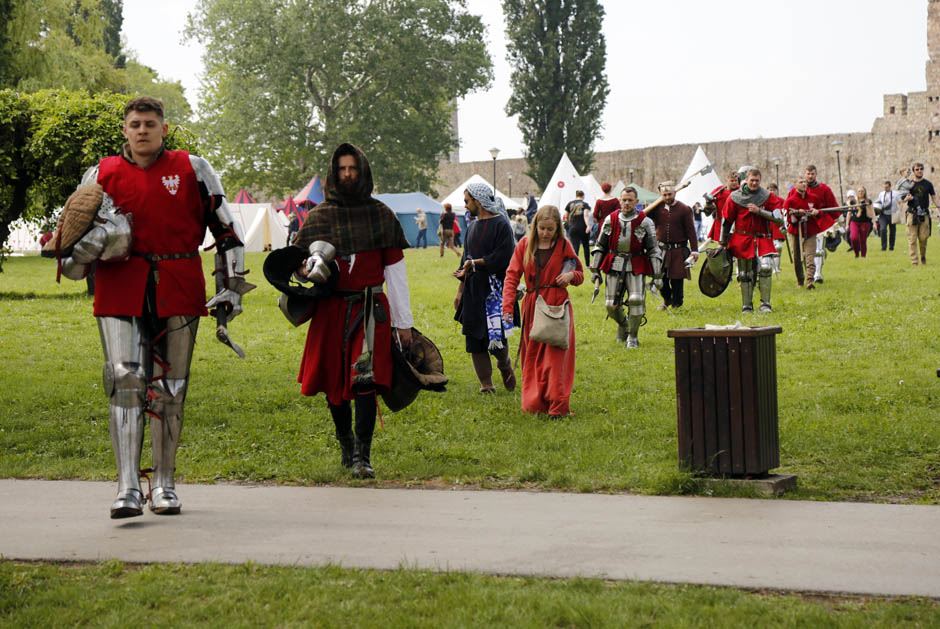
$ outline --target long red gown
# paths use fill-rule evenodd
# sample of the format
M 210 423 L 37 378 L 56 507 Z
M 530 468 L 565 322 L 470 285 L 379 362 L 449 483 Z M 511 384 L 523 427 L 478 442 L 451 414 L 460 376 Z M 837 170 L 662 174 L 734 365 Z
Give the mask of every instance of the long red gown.
M 524 274 L 527 290 L 522 305 L 522 326 L 520 344 L 520 359 L 522 367 L 522 411 L 562 416 L 569 413 L 569 401 L 574 382 L 575 366 L 575 337 L 573 311 L 568 305 L 571 322 L 569 333 L 569 348 L 563 349 L 529 340 L 529 331 L 534 313 L 536 297 L 536 264 L 534 259 L 527 264 L 523 262 L 528 238 L 524 237 L 517 244 L 505 276 L 502 309 L 504 314 L 512 314 L 520 279 Z M 549 305 L 560 305 L 569 297 L 566 289 L 552 285 L 555 279 L 561 272 L 566 259 L 575 260 L 576 266 L 571 285 L 581 285 L 584 279 L 583 268 L 570 242 L 565 238 L 560 238 L 554 247 L 551 256 L 541 271 L 541 288 L 538 292 Z

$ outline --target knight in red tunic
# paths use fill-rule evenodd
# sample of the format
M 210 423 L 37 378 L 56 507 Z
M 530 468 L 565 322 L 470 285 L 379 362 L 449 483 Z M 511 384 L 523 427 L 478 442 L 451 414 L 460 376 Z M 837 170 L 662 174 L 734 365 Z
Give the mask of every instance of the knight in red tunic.
M 193 348 L 199 321 L 214 306 L 221 329 L 241 311 L 241 295 L 254 287 L 245 281 L 243 237 L 226 204 L 220 180 L 205 160 L 182 151 L 164 150 L 163 141 L 167 132 L 161 101 L 144 96 L 127 103 L 122 134 L 128 139 L 122 155 L 107 157 L 86 173 L 82 185 L 102 188 L 106 205 L 131 219 L 132 234 L 122 233 L 118 223 L 100 220 L 75 246 L 70 255 L 62 260 L 62 273 L 72 279 L 83 279 L 92 263 L 97 261 L 94 307 L 105 354 L 104 388 L 110 399 L 110 432 L 118 470 L 118 495 L 111 508 L 112 519 L 142 515 L 142 505 L 148 498 L 154 514 L 179 514 L 182 505 L 175 491 L 174 473 Z M 199 249 L 208 227 L 215 237 L 217 295 L 206 304 L 205 285 Z M 139 480 L 145 415 L 151 417 L 154 488 L 145 498 Z M 117 254 L 116 243 L 131 244 Z
M 624 343 L 629 348 L 639 348 L 638 332 L 645 319 L 646 276 L 653 276 L 653 282 L 661 288 L 662 284 L 662 253 L 656 238 L 655 225 L 642 211 L 636 211 L 637 193 L 633 187 L 626 187 L 620 195 L 621 209 L 609 215 L 602 224 L 595 247 L 592 252 L 591 269 L 595 286 L 599 287 L 602 271 L 605 275 L 605 298 L 608 315 L 618 323 L 617 340 Z M 624 300 L 629 310 L 624 312 Z
M 293 245 L 309 251 L 310 257 L 297 273 L 321 284 L 338 271 L 335 287 L 330 296 L 318 299 L 309 326 L 298 377 L 303 395 L 325 394 L 342 454 L 342 464 L 360 478 L 372 478 L 371 449 L 377 410 L 376 393 L 390 389 L 392 382 L 392 350 L 393 334 L 404 349 L 410 345 L 413 324 L 403 250 L 409 246 L 400 224 L 391 209 L 372 197 L 373 181 L 369 162 L 361 150 L 350 144 L 341 144 L 333 154 L 325 188 L 326 200 L 311 210 Z M 355 431 L 353 427 L 353 399 L 355 403 Z
M 721 238 L 722 213 L 725 203 L 732 192 L 736 190 L 740 187 L 740 182 L 739 171 L 728 171 L 726 185 L 717 187 L 704 197 L 706 201 L 703 211 L 707 216 L 711 216 L 714 219 L 707 235 L 707 241 L 719 242 Z
M 745 183 L 729 196 L 724 206 L 722 234 L 720 242 L 738 262 L 738 277 L 742 292 L 742 312 L 753 312 L 753 296 L 755 280 L 759 286 L 761 303 L 760 312 L 771 312 L 771 285 L 773 269 L 773 257 L 777 255 L 770 227 L 772 223 L 783 224 L 780 209 L 784 205 L 782 200 L 761 187 L 761 173 L 759 169 L 751 167 L 746 170 Z
M 807 182 L 807 190 L 808 204 L 811 209 L 821 210 L 840 207 L 831 188 L 817 179 L 818 173 L 815 165 L 808 165 L 803 172 Z M 816 239 L 815 271 L 814 278 L 814 284 L 823 284 L 822 270 L 826 255 L 825 240 L 825 232 L 831 229 L 840 215 L 836 213 L 822 213 L 816 216 L 814 221 L 817 231 L 815 235 Z

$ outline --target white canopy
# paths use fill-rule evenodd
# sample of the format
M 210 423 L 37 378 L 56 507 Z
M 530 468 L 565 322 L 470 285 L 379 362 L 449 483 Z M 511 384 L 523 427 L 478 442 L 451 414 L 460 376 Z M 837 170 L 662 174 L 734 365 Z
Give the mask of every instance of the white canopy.
M 563 154 L 551 179 L 545 187 L 542 195 L 538 202 L 538 206 L 553 205 L 563 211 L 566 205 L 575 198 L 576 190 L 584 188 L 583 181 L 565 152 Z M 593 204 L 593 200 L 586 197 L 586 201 Z
M 588 174 L 581 177 L 582 183 L 582 189 L 585 193 L 585 199 L 592 207 L 597 199 L 603 197 L 603 193 L 600 184 L 593 174 Z
M 616 184 L 614 184 L 612 188 L 610 193 L 612 197 L 618 198 L 623 190 L 626 186 L 623 180 L 618 180 Z
M 33 223 L 28 223 L 21 218 L 12 222 L 9 227 L 10 234 L 4 246 L 17 253 L 29 252 L 38 253 L 41 249 L 39 242 L 41 234 L 37 225 Z
M 273 209 L 272 204 L 229 204 L 228 206 L 235 220 L 241 224 L 245 235 L 245 251 L 252 252 L 258 252 L 282 247 L 286 245 L 288 230 L 288 221 L 287 217 Z M 208 229 L 203 244 L 203 249 L 215 241 Z
M 691 207 L 696 201 L 704 205 L 703 195 L 710 192 L 722 184 L 717 173 L 713 170 L 705 175 L 695 176 L 690 185 L 677 193 L 676 199 Z M 686 181 L 696 172 L 711 164 L 701 146 L 698 147 L 681 181 Z
M 475 183 L 484 184 L 492 189 L 494 187 L 488 181 L 478 174 L 475 174 L 460 185 L 444 198 L 440 201 L 441 205 L 446 203 L 450 203 L 455 213 L 463 213 L 466 209 L 464 198 L 464 192 L 469 185 Z M 518 210 L 524 207 L 497 189 L 496 196 L 502 200 L 507 210 L 513 209 Z

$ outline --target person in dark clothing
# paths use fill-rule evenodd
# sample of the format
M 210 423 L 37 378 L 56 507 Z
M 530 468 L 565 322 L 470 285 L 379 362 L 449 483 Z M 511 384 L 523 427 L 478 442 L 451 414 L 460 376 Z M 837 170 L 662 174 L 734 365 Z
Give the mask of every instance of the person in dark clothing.
M 590 263 L 589 230 L 587 223 L 587 214 L 591 212 L 591 208 L 584 199 L 584 194 L 583 190 L 576 190 L 576 199 L 568 203 L 564 212 L 564 220 L 567 224 L 568 236 L 576 254 L 582 249 L 586 268 Z
M 508 218 L 500 200 L 494 197 L 491 189 L 484 184 L 471 184 L 465 192 L 466 207 L 477 217 L 467 228 L 462 264 L 453 274 L 460 282 L 454 303 L 456 320 L 461 323 L 467 352 L 471 354 L 474 369 L 479 380 L 481 393 L 495 393 L 492 378 L 492 365 L 489 354 L 495 356 L 504 386 L 510 391 L 515 388 L 516 378 L 510 361 L 506 331 L 513 327 L 504 323 L 502 316 L 502 301 L 503 281 L 515 247 L 515 242 Z
M 456 215 L 453 211 L 450 203 L 443 204 L 444 211 L 440 216 L 440 227 L 441 231 L 440 250 L 440 257 L 444 257 L 444 251 L 445 247 L 449 248 L 459 257 L 460 253 L 455 246 L 454 240 L 455 236 L 455 229 Z
M 538 205 L 535 197 L 528 192 L 525 192 L 526 205 L 525 212 L 527 223 L 531 223 L 538 209 Z

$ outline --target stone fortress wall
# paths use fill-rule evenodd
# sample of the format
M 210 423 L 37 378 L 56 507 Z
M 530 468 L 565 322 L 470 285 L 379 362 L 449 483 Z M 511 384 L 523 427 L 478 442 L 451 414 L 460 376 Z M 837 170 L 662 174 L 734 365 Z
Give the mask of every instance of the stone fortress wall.
M 763 169 L 765 183 L 778 179 L 783 190 L 810 162 L 818 167 L 821 180 L 829 183 L 838 197 L 839 181 L 835 140 L 843 143 L 838 147 L 844 190 L 865 186 L 872 197 L 880 191 L 884 180 L 896 181 L 899 169 L 917 161 L 925 162 L 925 176 L 940 185 L 940 76 L 940 0 L 928 0 L 928 59 L 925 70 L 927 91 L 884 95 L 884 113 L 874 121 L 869 133 L 838 133 L 810 136 L 748 139 L 651 147 L 596 153 L 593 172 L 599 181 L 632 181 L 653 190 L 659 181 L 680 178 L 700 143 L 723 181 L 726 172 L 746 163 Z M 515 197 L 542 189 L 525 174 L 526 164 L 524 158 L 496 160 L 497 188 Z M 493 161 L 460 163 L 442 163 L 438 172 L 438 191 L 442 197 L 475 173 L 492 180 Z

